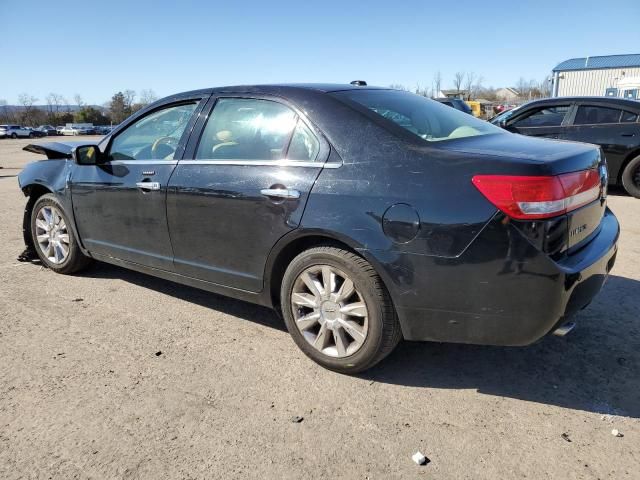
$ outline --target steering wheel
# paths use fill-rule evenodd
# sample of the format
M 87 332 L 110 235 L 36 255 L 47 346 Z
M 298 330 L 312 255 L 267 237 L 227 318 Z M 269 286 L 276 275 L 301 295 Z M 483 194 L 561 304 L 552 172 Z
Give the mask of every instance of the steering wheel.
M 176 138 L 169 136 L 159 137 L 152 145 L 151 150 L 151 157 L 154 159 L 160 159 L 164 158 L 170 154 L 175 152 L 178 142 Z M 163 145 L 167 147 L 172 150 L 168 152 L 164 149 L 160 148 Z

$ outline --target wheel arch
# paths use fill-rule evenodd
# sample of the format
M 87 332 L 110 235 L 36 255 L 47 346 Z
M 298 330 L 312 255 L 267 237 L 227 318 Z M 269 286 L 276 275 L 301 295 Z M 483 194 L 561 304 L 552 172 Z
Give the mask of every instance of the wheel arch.
M 320 246 L 332 246 L 349 251 L 361 257 L 370 263 L 380 278 L 393 303 L 393 297 L 390 291 L 385 271 L 371 255 L 367 255 L 363 247 L 353 240 L 345 236 L 322 230 L 312 230 L 300 231 L 296 230 L 281 238 L 273 248 L 268 258 L 265 270 L 265 301 L 279 313 L 280 309 L 280 289 L 286 268 L 294 258 L 304 250 Z
M 622 162 L 618 171 L 616 178 L 616 185 L 622 186 L 622 179 L 623 173 L 629 163 L 634 159 L 640 155 L 640 145 L 634 149 L 629 153 L 627 154 L 625 158 Z
M 28 199 L 23 212 L 23 240 L 27 249 L 30 250 L 35 250 L 35 244 L 34 246 L 31 230 L 31 216 L 33 208 L 39 198 L 46 194 L 54 193 L 52 189 L 49 187 L 40 183 L 32 183 L 21 187 L 21 190 Z

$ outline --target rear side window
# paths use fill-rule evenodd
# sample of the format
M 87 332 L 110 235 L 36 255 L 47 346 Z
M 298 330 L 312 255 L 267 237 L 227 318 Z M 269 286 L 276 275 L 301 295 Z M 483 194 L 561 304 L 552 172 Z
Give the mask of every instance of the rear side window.
M 278 160 L 283 158 L 286 145 L 297 122 L 297 115 L 286 106 L 270 100 L 234 98 L 222 98 L 217 101 L 202 135 L 196 155 L 197 159 L 263 160 Z M 302 139 L 297 143 L 305 143 Z M 300 148 L 300 155 L 304 154 Z
M 443 141 L 488 134 L 505 133 L 501 129 L 458 110 L 418 95 L 398 90 L 384 90 L 352 89 L 330 94 L 379 122 L 387 124 L 389 130 L 394 124 L 429 142 Z
M 622 114 L 621 119 L 621 123 L 630 123 L 637 122 L 638 118 L 638 114 L 626 111 L 623 111 Z
M 562 105 L 556 106 L 538 108 L 518 119 L 510 125 L 517 127 L 537 127 L 560 126 L 569 110 L 570 105 Z
M 287 159 L 290 160 L 311 161 L 315 161 L 319 153 L 320 145 L 316 137 L 306 125 L 299 119 L 297 125 L 292 137 L 287 154 Z
M 581 105 L 578 108 L 574 122 L 574 125 L 603 124 L 606 123 L 619 123 L 621 117 L 622 111 L 618 109 L 598 106 Z

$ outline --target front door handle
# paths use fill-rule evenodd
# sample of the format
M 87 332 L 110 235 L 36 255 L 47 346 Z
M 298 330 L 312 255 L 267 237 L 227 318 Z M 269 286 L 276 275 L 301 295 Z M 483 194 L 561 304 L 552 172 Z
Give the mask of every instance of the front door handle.
M 621 136 L 624 137 L 633 137 L 636 135 L 633 133 L 622 133 Z
M 270 188 L 266 189 L 263 189 L 260 191 L 262 195 L 272 198 L 293 199 L 298 199 L 300 196 L 300 192 L 296 190 L 292 189 L 282 188 Z
M 140 182 L 136 182 L 136 186 L 139 188 L 143 190 L 153 191 L 160 190 L 160 183 L 158 182 L 147 182 L 144 181 Z

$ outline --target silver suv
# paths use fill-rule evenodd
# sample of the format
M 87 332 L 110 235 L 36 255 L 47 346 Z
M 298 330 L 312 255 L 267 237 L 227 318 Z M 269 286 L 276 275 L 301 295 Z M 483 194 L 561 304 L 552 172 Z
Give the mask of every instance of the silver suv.
M 18 125 L 0 125 L 0 138 L 5 137 L 17 138 L 20 137 L 33 137 L 34 135 L 32 131 Z

